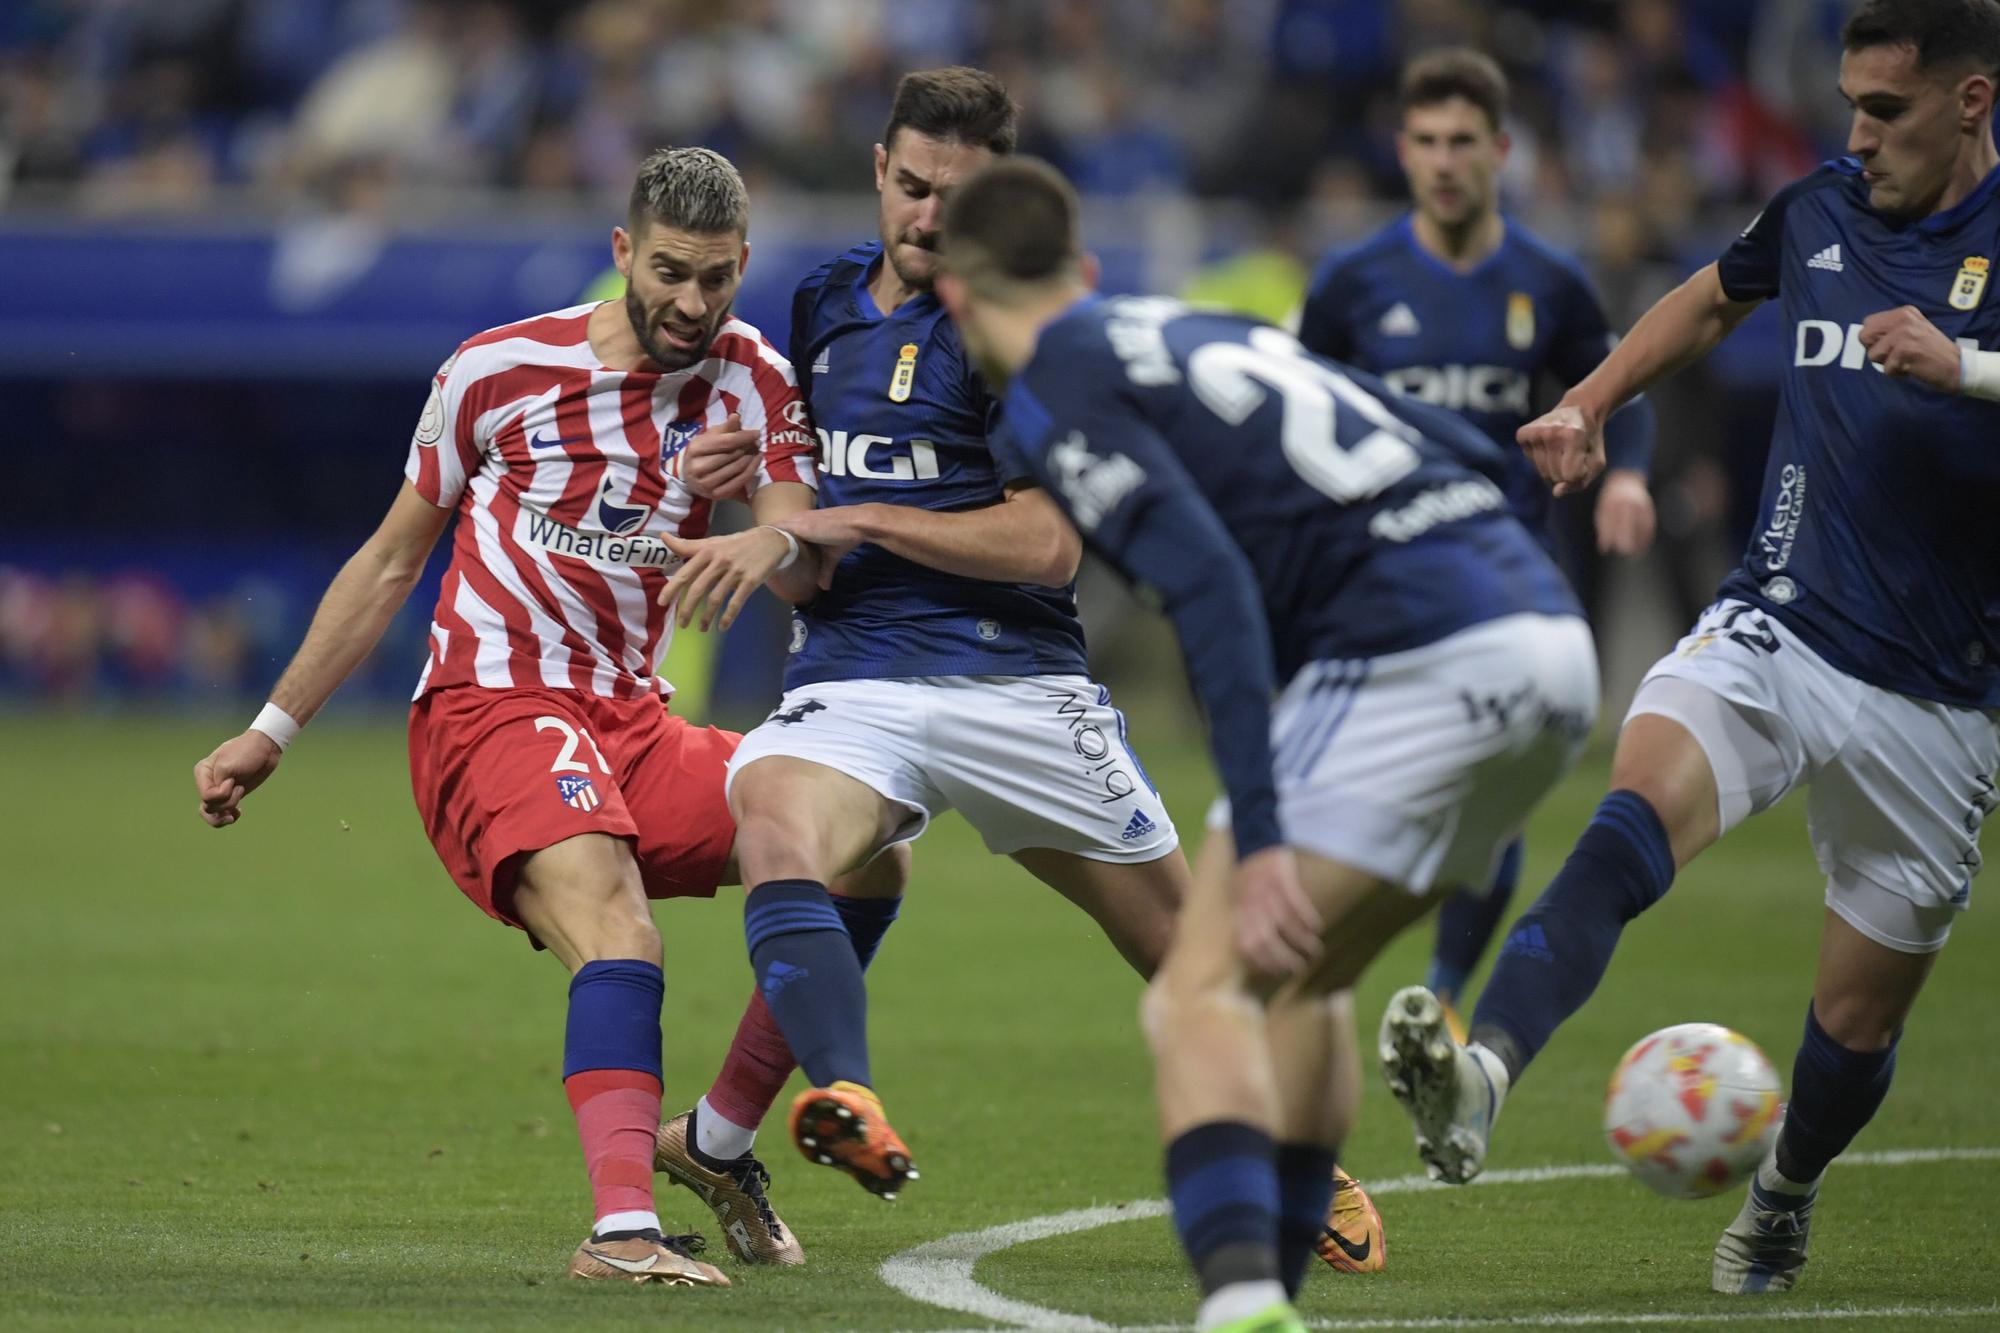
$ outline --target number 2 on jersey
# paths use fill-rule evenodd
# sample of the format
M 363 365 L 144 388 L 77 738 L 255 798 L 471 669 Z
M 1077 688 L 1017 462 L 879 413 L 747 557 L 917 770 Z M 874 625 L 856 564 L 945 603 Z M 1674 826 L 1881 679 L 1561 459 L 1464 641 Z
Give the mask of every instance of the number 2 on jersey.
M 1259 327 L 1249 332 L 1247 344 L 1221 340 L 1200 346 L 1187 361 L 1188 379 L 1203 403 L 1230 425 L 1241 425 L 1274 390 L 1281 397 L 1283 451 L 1295 471 L 1312 485 L 1342 505 L 1369 499 L 1415 469 L 1421 460 L 1414 444 L 1415 432 L 1375 398 L 1332 367 L 1305 354 L 1296 339 L 1275 328 Z M 1339 441 L 1342 409 L 1374 428 L 1346 448 Z
M 589 766 L 576 758 L 579 740 L 588 745 L 596 760 L 599 771 L 607 775 L 611 772 L 594 740 L 585 729 L 575 728 L 562 718 L 545 715 L 535 719 L 535 727 L 538 733 L 550 729 L 560 731 L 566 739 L 561 750 L 551 767 L 550 772 L 575 772 L 589 774 Z

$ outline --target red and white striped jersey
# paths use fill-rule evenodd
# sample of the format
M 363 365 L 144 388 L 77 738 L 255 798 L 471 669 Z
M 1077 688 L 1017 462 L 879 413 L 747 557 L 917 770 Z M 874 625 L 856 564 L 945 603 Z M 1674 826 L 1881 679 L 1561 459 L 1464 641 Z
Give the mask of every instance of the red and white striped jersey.
M 565 688 L 616 699 L 672 689 L 654 674 L 672 633 L 669 613 L 654 601 L 675 560 L 658 536 L 701 537 L 708 531 L 713 503 L 693 494 L 679 478 L 680 453 L 694 436 L 733 413 L 761 435 L 762 455 L 754 485 L 791 481 L 817 486 L 812 460 L 817 443 L 791 367 L 751 325 L 732 317 L 719 331 L 705 361 L 667 375 L 609 369 L 593 354 L 586 331 L 593 304 L 504 325 L 471 338 L 438 370 L 410 450 L 405 476 L 428 502 L 459 511 L 451 558 L 433 616 L 430 655 L 416 693 L 452 685 Z

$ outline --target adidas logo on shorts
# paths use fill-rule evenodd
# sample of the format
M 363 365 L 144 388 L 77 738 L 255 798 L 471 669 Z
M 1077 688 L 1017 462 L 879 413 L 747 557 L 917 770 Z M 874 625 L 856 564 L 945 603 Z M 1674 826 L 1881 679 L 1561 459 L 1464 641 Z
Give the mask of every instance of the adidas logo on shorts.
M 1808 260 L 1808 268 L 1844 273 L 1844 264 L 1840 244 L 1836 243 L 1825 248 Z
M 1157 831 L 1157 825 L 1147 817 L 1143 811 L 1135 811 L 1121 835 L 1121 840 L 1132 841 L 1147 836 Z

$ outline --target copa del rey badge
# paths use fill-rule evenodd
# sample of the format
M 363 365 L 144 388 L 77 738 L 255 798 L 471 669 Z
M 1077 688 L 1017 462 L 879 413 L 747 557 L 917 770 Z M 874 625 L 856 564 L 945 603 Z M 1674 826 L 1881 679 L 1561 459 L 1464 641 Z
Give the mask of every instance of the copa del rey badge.
M 912 393 L 917 356 L 919 349 L 916 343 L 905 343 L 900 349 L 888 395 L 891 401 L 899 403 L 908 401 Z
M 1991 265 L 1989 257 L 1967 257 L 1954 280 L 1949 300 L 1950 307 L 1963 311 L 1971 311 L 1980 304 L 1986 286 Z

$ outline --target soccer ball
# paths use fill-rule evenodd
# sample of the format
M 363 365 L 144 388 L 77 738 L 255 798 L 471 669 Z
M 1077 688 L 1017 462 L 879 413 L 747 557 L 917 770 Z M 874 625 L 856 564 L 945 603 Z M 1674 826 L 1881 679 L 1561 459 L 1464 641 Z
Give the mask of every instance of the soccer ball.
M 1746 1037 L 1716 1024 L 1688 1023 L 1661 1029 L 1632 1046 L 1614 1069 L 1604 1100 L 1604 1131 L 1614 1155 L 1645 1185 L 1668 1198 L 1704 1198 L 1733 1188 L 1756 1170 L 1777 1133 L 1782 1108 L 1778 1075 L 1762 1051 Z

